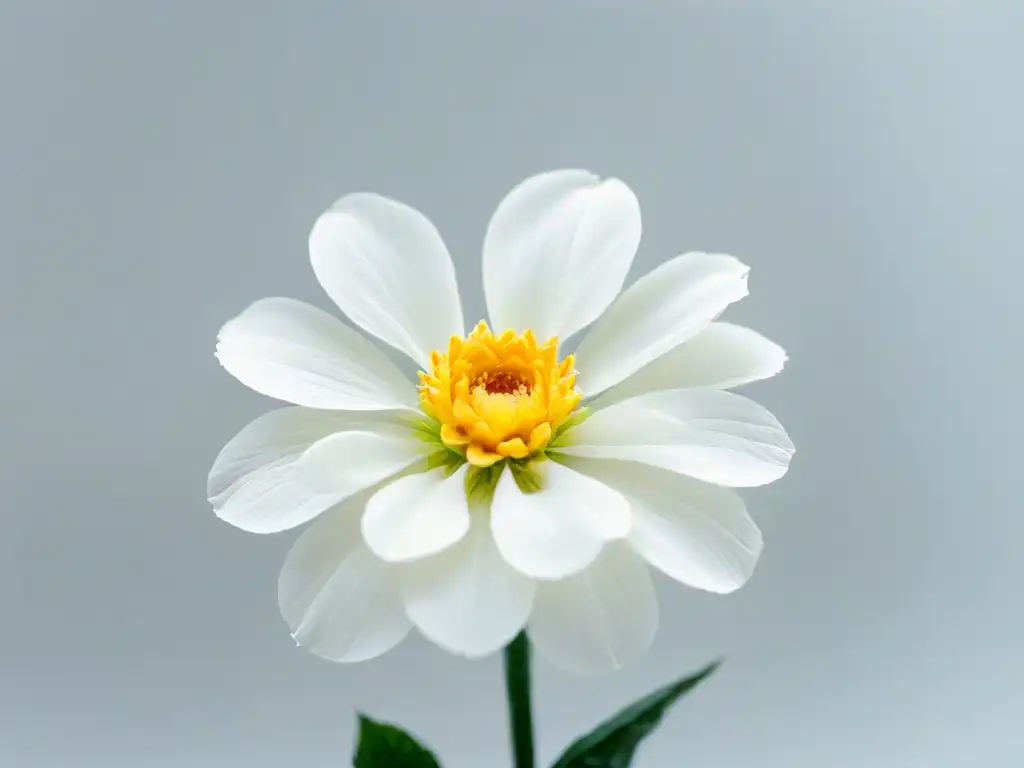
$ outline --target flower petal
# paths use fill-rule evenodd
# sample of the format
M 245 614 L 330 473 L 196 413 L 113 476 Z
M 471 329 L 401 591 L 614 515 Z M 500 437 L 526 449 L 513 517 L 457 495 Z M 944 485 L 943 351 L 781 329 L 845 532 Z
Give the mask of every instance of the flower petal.
M 469 530 L 470 519 L 465 487 L 467 465 L 463 464 L 455 473 L 448 476 L 445 467 L 438 467 L 428 472 L 411 474 L 387 484 L 373 495 L 368 502 L 362 520 L 362 534 L 372 552 L 389 563 L 413 560 L 437 553 L 461 540 Z
M 578 674 L 600 674 L 615 670 L 639 658 L 652 644 L 658 625 L 658 606 L 654 588 L 646 563 L 623 543 L 608 544 L 596 560 L 583 572 L 560 581 L 540 583 L 528 627 L 529 637 L 541 654 L 557 665 Z
M 471 658 L 477 658 L 500 650 L 516 636 L 526 623 L 533 601 L 535 583 L 507 564 L 498 551 L 491 534 L 489 509 L 478 506 L 471 511 L 472 522 L 468 533 L 462 540 L 440 554 L 404 566 L 402 579 L 407 613 L 420 631 L 429 639 L 449 651 Z
M 540 480 L 540 490 L 524 493 L 519 487 L 511 471 L 504 471 L 498 481 L 493 500 L 491 526 L 498 549 L 507 562 L 525 575 L 540 579 L 557 579 L 580 571 L 592 562 L 605 542 L 628 535 L 630 524 L 629 504 L 622 495 L 599 482 L 553 461 L 545 461 L 534 464 Z
M 244 530 L 257 533 L 272 533 L 292 528 L 307 522 L 339 500 L 337 494 L 323 494 L 311 491 L 294 479 L 295 462 L 311 445 L 328 436 L 342 430 L 379 425 L 384 417 L 363 413 L 320 411 L 298 407 L 287 407 L 264 414 L 241 430 L 222 450 L 215 460 L 208 479 L 208 497 L 218 517 Z
M 580 387 L 588 398 L 621 382 L 647 364 L 694 336 L 722 313 L 728 305 L 746 296 L 748 267 L 733 257 L 719 254 L 689 253 L 669 260 L 642 277 L 622 294 L 601 317 L 581 343 L 576 354 L 577 367 L 580 371 Z
M 421 213 L 406 205 L 372 193 L 358 193 L 339 198 L 314 224 L 309 239 L 312 267 L 322 287 L 352 321 L 366 331 L 407 354 L 423 368 L 429 370 L 430 354 L 434 349 L 445 348 L 451 335 L 464 336 L 463 320 L 454 267 L 442 238 L 432 223 Z
M 411 430 L 389 425 L 380 427 L 373 431 L 359 430 L 336 433 L 316 443 L 302 455 L 295 465 L 296 480 L 315 493 L 334 494 L 339 498 L 344 498 L 401 472 L 423 460 L 427 447 L 413 436 Z
M 770 412 L 749 399 L 727 391 L 704 389 L 684 389 L 650 393 L 595 411 L 591 417 L 566 432 L 552 451 L 572 456 L 632 460 L 660 467 L 718 485 L 737 487 L 759 486 L 779 479 L 787 470 L 795 448 L 784 429 Z
M 734 591 L 746 583 L 753 571 L 763 547 L 761 533 L 748 514 L 740 496 L 732 490 L 707 484 L 670 471 L 638 463 L 608 460 L 574 459 L 568 463 L 575 469 L 598 478 L 624 495 L 629 501 L 634 519 L 628 542 L 648 563 L 672 578 L 693 587 L 723 594 Z
M 516 186 L 499 205 L 488 226 L 483 249 L 483 280 L 489 314 L 495 329 L 532 329 L 541 340 L 555 335 L 565 339 L 593 322 L 619 293 L 642 237 L 639 203 L 630 188 L 617 179 L 600 180 L 595 174 L 580 170 L 562 170 L 535 175 Z
M 247 386 L 261 394 L 312 408 L 348 410 L 418 409 L 416 388 L 373 343 L 326 312 L 300 301 L 284 298 L 268 298 L 256 302 L 222 327 L 215 354 L 225 369 Z
M 787 359 L 785 351 L 778 345 L 751 329 L 723 322 L 713 322 L 692 338 L 651 362 L 597 398 L 592 407 L 596 409 L 649 392 L 673 389 L 704 387 L 718 389 L 728 389 L 774 376 L 782 370 Z
M 359 528 L 359 512 L 366 499 L 366 494 L 361 494 L 343 503 L 320 519 L 301 535 L 287 556 L 279 578 L 279 606 L 296 642 L 321 657 L 338 662 L 357 662 L 378 656 L 396 646 L 409 632 L 411 623 L 405 613 L 397 576 L 393 567 L 376 558 L 363 543 Z

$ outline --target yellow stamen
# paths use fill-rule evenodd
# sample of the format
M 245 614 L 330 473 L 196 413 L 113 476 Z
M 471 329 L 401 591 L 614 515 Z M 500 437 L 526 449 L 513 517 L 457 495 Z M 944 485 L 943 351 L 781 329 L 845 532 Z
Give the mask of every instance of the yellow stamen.
M 435 351 L 431 357 L 431 371 L 420 373 L 420 396 L 424 411 L 441 422 L 441 439 L 445 445 L 464 454 L 468 462 L 484 468 L 506 458 L 524 459 L 543 450 L 559 426 L 569 418 L 583 396 L 575 390 L 574 358 L 571 354 L 559 362 L 557 355 L 557 336 L 539 345 L 530 329 L 520 335 L 508 329 L 496 337 L 482 321 L 467 338 L 451 337 L 447 352 Z

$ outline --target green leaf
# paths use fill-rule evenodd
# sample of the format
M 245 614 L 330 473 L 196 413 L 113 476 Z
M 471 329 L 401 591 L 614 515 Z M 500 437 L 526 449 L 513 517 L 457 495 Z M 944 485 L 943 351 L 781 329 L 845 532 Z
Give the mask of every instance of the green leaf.
M 720 661 L 715 661 L 697 673 L 670 684 L 650 694 L 624 709 L 572 744 L 551 768 L 625 768 L 631 764 L 638 746 L 659 724 L 666 711 L 680 698 L 709 676 L 718 668 Z
M 358 742 L 353 759 L 353 768 L 441 768 L 436 756 L 405 731 L 393 725 L 377 722 L 360 713 Z

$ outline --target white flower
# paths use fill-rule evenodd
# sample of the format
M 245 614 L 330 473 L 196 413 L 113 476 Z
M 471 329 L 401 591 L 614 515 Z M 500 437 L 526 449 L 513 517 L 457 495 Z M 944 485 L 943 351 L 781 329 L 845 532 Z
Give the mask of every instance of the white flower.
M 637 198 L 624 183 L 573 169 L 532 176 L 509 192 L 490 221 L 483 247 L 483 282 L 492 328 L 481 322 L 467 337 L 451 259 L 437 230 L 421 213 L 373 193 L 344 196 L 315 222 L 309 241 L 313 271 L 328 295 L 357 327 L 411 357 L 422 370 L 418 389 L 369 339 L 322 310 L 284 297 L 259 300 L 223 327 L 216 354 L 228 372 L 259 393 L 295 404 L 266 414 L 242 430 L 219 454 L 209 478 L 209 497 L 219 517 L 245 530 L 269 534 L 317 520 L 294 544 L 279 578 L 279 605 L 297 643 L 330 660 L 355 661 L 375 657 L 398 644 L 413 627 L 449 651 L 475 658 L 499 650 L 525 626 L 536 649 L 563 667 L 588 674 L 617 668 L 648 649 L 657 628 L 657 604 L 647 564 L 692 587 L 729 593 L 747 581 L 762 549 L 761 535 L 733 488 L 767 484 L 785 474 L 794 448 L 779 422 L 761 406 L 726 389 L 775 375 L 787 359 L 781 348 L 751 330 L 715 320 L 727 307 L 747 294 L 747 267 L 731 256 L 693 252 L 670 259 L 618 295 L 638 247 L 642 226 Z M 592 326 L 574 356 L 558 359 L 557 342 Z

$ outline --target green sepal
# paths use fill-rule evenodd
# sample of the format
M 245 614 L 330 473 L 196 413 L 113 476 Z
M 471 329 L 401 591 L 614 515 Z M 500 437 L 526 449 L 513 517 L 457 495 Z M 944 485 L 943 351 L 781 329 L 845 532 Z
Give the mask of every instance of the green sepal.
M 510 470 L 521 492 L 526 494 L 539 492 L 543 485 L 543 479 L 537 468 L 537 464 L 547 460 L 546 456 L 542 453 L 523 460 L 508 460 Z
M 443 446 L 440 436 L 441 428 L 441 423 L 428 417 L 414 417 L 411 421 L 414 436 L 423 442 L 433 445 Z
M 489 507 L 496 485 L 506 462 L 502 461 L 491 466 L 483 467 L 471 466 L 466 474 L 465 487 L 467 498 L 471 505 L 478 504 L 484 507 Z
M 441 765 L 432 752 L 418 742 L 415 738 L 396 726 L 375 721 L 360 713 L 359 720 L 358 741 L 353 757 L 353 768 L 441 768 Z
M 410 423 L 414 437 L 429 446 L 434 447 L 444 455 L 439 457 L 437 453 L 431 453 L 428 458 L 430 470 L 439 466 L 447 466 L 451 473 L 466 461 L 464 453 L 457 448 L 445 444 L 441 438 L 442 424 L 435 419 L 425 416 L 413 418 Z
M 623 709 L 571 745 L 554 764 L 551 768 L 625 768 L 631 764 L 638 746 L 659 724 L 667 710 L 680 698 L 713 673 L 721 663 L 716 660 L 695 674 L 685 677 L 654 692 Z
M 460 467 L 465 463 L 465 459 L 462 455 L 449 450 L 439 450 L 427 456 L 427 471 L 440 467 L 444 467 L 445 475 L 450 477 Z
M 558 427 L 548 446 L 550 448 L 556 448 L 560 445 L 565 444 L 563 438 L 568 430 L 582 423 L 593 414 L 589 407 L 581 407 L 574 412 L 571 416 Z

